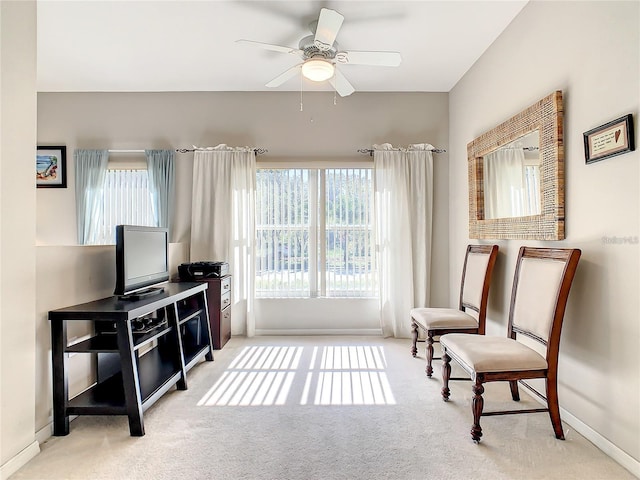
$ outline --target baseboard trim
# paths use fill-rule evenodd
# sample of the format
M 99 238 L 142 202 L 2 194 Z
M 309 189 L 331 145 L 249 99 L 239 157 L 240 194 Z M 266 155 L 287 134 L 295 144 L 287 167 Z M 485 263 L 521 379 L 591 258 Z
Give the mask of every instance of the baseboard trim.
M 255 329 L 255 336 L 283 335 L 284 336 L 293 335 L 297 336 L 316 335 L 347 335 L 370 336 L 382 336 L 382 329 Z
M 37 431 L 35 436 L 37 441 L 41 444 L 47 441 L 53 434 L 53 423 L 51 420 L 46 426 Z
M 573 415 L 561 407 L 560 410 L 563 421 L 575 429 L 579 433 L 590 441 L 598 448 L 638 478 L 640 478 L 640 462 L 625 452 L 603 436 L 597 432 Z
M 37 431 L 35 435 L 36 441 L 10 460 L 0 468 L 0 480 L 5 480 L 27 463 L 40 452 L 40 445 L 47 441 L 53 434 L 53 421 L 51 420 L 45 426 Z M 78 416 L 74 415 L 69 417 L 70 422 Z
M 6 480 L 40 452 L 39 442 L 36 440 L 0 467 L 0 479 Z
M 560 407 L 560 413 L 562 421 L 570 426 L 592 443 L 599 449 L 635 476 L 640 478 L 640 462 L 628 454 L 602 435 L 590 427 L 582 421 L 562 407 Z M 536 396 L 531 395 L 531 397 L 541 404 L 546 406 L 546 402 Z

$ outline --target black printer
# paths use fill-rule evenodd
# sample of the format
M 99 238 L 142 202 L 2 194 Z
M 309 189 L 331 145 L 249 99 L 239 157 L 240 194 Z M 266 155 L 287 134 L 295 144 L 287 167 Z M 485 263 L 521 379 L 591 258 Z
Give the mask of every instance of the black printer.
M 196 281 L 209 278 L 219 278 L 228 274 L 229 270 L 229 266 L 227 262 L 221 261 L 202 261 L 198 262 L 179 264 L 178 269 L 179 277 L 181 281 Z

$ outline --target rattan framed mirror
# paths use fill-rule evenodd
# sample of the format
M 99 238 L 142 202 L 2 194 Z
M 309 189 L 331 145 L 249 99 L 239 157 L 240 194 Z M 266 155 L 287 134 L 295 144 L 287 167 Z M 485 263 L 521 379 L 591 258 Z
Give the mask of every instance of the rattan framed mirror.
M 556 91 L 469 143 L 467 147 L 469 192 L 469 237 L 476 239 L 515 239 L 560 240 L 564 239 L 564 186 L 563 106 L 561 91 Z M 485 158 L 502 148 L 508 148 L 533 132 L 537 132 L 539 139 L 539 166 L 536 175 L 539 190 L 536 197 L 536 214 L 514 215 L 497 218 L 487 215 L 485 190 L 488 184 L 485 178 L 486 165 Z

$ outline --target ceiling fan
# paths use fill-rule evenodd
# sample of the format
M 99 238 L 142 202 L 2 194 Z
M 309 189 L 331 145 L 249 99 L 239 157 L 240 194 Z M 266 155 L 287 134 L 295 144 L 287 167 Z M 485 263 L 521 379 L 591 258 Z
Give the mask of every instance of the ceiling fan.
M 305 37 L 300 40 L 298 48 L 289 47 L 241 39 L 236 42 L 253 45 L 263 49 L 300 56 L 303 61 L 287 70 L 266 84 L 267 87 L 277 87 L 301 72 L 304 77 L 317 82 L 328 81 L 340 96 L 347 96 L 355 91 L 354 87 L 336 67 L 337 64 L 348 65 L 399 66 L 401 62 L 401 56 L 399 52 L 379 51 L 342 51 L 335 40 L 344 20 L 344 16 L 334 10 L 322 8 L 317 21 L 312 22 L 310 27 L 313 34 Z

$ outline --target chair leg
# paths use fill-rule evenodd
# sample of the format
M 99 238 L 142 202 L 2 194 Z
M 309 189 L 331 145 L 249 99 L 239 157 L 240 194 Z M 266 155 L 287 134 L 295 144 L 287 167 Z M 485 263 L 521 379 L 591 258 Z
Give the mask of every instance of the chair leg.
M 412 342 L 411 353 L 413 357 L 416 357 L 417 353 L 417 348 L 418 330 L 418 326 L 416 322 L 412 320 Z
M 443 365 L 442 368 L 442 372 L 443 386 L 441 392 L 443 399 L 446 403 L 449 399 L 450 395 L 450 390 L 448 386 L 451 372 L 451 368 L 450 364 L 451 358 L 447 354 L 445 350 L 442 356 Z
M 426 346 L 427 362 L 426 369 L 426 373 L 429 378 L 431 378 L 433 373 L 432 362 L 434 353 L 433 342 L 434 344 L 433 336 L 433 332 L 429 331 L 427 333 Z
M 474 420 L 474 423 L 471 430 L 471 435 L 474 442 L 479 444 L 482 434 L 482 429 L 480 425 L 480 418 L 482 414 L 484 401 L 482 395 L 484 391 L 484 388 L 480 380 L 476 379 L 472 389 L 474 395 L 472 401 L 472 408 Z
M 520 401 L 520 399 L 518 387 L 518 382 L 514 380 L 513 381 L 509 381 L 512 398 L 515 401 Z
M 565 440 L 559 409 L 558 397 L 557 390 L 557 383 L 555 378 L 547 378 L 546 385 L 547 403 L 550 417 L 556 438 L 561 440 Z

